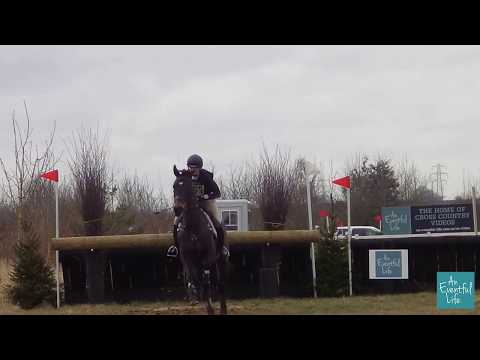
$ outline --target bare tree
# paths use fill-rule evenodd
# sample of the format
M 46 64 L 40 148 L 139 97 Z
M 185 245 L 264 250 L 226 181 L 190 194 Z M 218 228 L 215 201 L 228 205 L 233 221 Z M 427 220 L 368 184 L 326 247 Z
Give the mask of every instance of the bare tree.
M 480 177 L 478 176 L 472 175 L 469 171 L 465 172 L 465 168 L 462 172 L 462 189 L 461 193 L 458 193 L 455 197 L 456 200 L 463 200 L 461 201 L 470 200 L 472 197 L 472 188 L 475 187 L 477 197 L 479 196 L 480 188 Z
M 108 233 L 141 233 L 146 231 L 153 232 L 163 231 L 167 230 L 165 224 L 168 221 L 173 222 L 173 214 L 168 213 L 169 204 L 163 191 L 154 192 L 155 190 L 146 177 L 141 179 L 138 175 L 130 176 L 125 174 L 121 180 L 118 189 L 115 211 L 111 211 L 111 222 Z
M 237 167 L 231 166 L 227 175 L 219 180 L 220 190 L 224 199 L 246 199 L 257 204 L 264 215 L 264 227 L 275 228 L 285 227 L 295 229 L 305 229 L 308 225 L 306 198 L 306 191 L 305 172 L 307 165 L 305 158 L 301 157 L 291 161 L 290 152 L 282 152 L 278 146 L 270 154 L 264 145 L 258 160 L 244 163 Z M 324 179 L 321 171 L 317 170 L 309 179 L 311 191 L 312 207 L 313 213 L 316 214 L 321 202 L 326 202 Z M 278 220 L 266 219 L 272 216 Z M 282 209 L 279 213 L 275 214 L 278 209 Z M 271 216 L 265 213 L 270 212 Z M 289 207 L 293 211 L 288 211 Z M 319 166 L 314 166 L 319 169 Z
M 75 183 L 71 180 L 66 181 L 59 184 L 58 194 L 59 198 L 59 207 L 61 210 L 59 214 L 60 219 L 59 220 L 60 232 L 61 236 L 80 236 L 84 234 L 84 222 L 82 221 L 81 206 L 80 201 L 75 192 Z
M 12 115 L 12 124 L 14 147 L 14 159 L 15 163 L 13 167 L 9 168 L 6 164 L 4 159 L 0 157 L 0 163 L 4 177 L 1 183 L 1 189 L 9 204 L 15 211 L 15 216 L 17 228 L 17 239 L 22 241 L 24 225 L 31 222 L 31 214 L 34 209 L 28 207 L 26 204 L 42 187 L 45 188 L 43 180 L 39 179 L 39 175 L 55 166 L 57 161 L 53 153 L 52 148 L 55 132 L 55 123 L 49 138 L 41 148 L 33 144 L 33 131 L 26 103 L 24 101 L 24 106 L 26 118 L 26 127 L 22 129 L 15 116 L 15 111 Z
M 408 160 L 407 156 L 405 155 L 400 163 L 397 168 L 397 173 L 399 184 L 399 199 L 403 202 L 407 203 L 411 203 L 418 202 L 421 196 L 420 191 L 425 188 L 428 188 L 427 178 L 421 174 L 417 167 L 415 163 Z
M 106 205 L 108 189 L 108 177 L 106 137 L 100 138 L 99 130 L 93 131 L 82 127 L 72 136 L 69 163 L 74 185 L 74 193 L 80 206 L 83 223 L 84 234 L 88 236 L 98 236 L 104 233 L 103 224 L 106 211 Z M 102 250 L 95 250 L 84 252 L 83 256 L 86 264 L 86 288 L 89 301 L 95 303 L 103 301 L 105 288 L 104 283 L 106 253 Z
M 89 236 L 94 235 L 102 235 L 102 223 L 104 218 L 106 206 L 108 173 L 107 160 L 106 139 L 101 139 L 98 129 L 95 133 L 90 129 L 86 129 L 82 127 L 73 135 L 71 143 L 72 148 L 70 152 L 69 166 L 73 177 L 75 195 L 81 207 L 81 212 L 84 223 L 84 227 L 85 235 Z
M 290 205 L 293 198 L 294 191 L 299 178 L 298 169 L 292 161 L 290 155 L 290 151 L 282 151 L 277 144 L 273 153 L 269 153 L 264 145 L 258 161 L 253 167 L 253 187 L 254 197 L 261 210 L 264 221 L 264 228 L 268 230 L 284 229 Z
M 440 195 L 434 193 L 432 189 L 429 189 L 428 175 L 422 174 L 414 162 L 408 160 L 407 156 L 405 155 L 402 160 L 397 166 L 396 172 L 399 184 L 399 199 L 401 204 L 409 205 L 413 204 L 432 203 L 442 201 L 442 199 Z
M 306 177 L 308 176 L 308 180 L 310 189 L 310 194 L 312 210 L 312 221 L 315 223 L 317 219 L 317 215 L 320 208 L 324 207 L 323 205 L 326 201 L 326 195 L 323 174 L 319 165 L 313 164 L 307 161 L 305 157 L 299 157 L 294 162 L 295 183 L 292 189 L 291 210 L 287 218 L 288 228 L 295 229 L 308 229 L 308 219 Z
M 118 207 L 127 208 L 133 208 L 139 211 L 153 212 L 166 206 L 166 200 L 163 193 L 155 194 L 155 190 L 148 180 L 147 178 L 141 178 L 136 174 L 131 177 L 127 175 L 124 175 L 120 183 L 118 191 L 117 204 Z
M 229 171 L 227 174 L 225 181 L 222 176 L 219 182 L 219 186 L 223 199 L 246 199 L 250 201 L 254 201 L 253 178 L 253 174 L 254 170 L 249 163 L 245 162 L 245 163 L 238 167 L 230 167 Z

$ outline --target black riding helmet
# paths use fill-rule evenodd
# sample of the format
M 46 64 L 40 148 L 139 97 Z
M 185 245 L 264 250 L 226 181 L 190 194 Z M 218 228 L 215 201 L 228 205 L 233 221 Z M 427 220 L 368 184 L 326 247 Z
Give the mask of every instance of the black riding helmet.
M 187 166 L 192 167 L 202 168 L 203 166 L 203 160 L 199 155 L 195 154 L 194 154 L 190 156 L 187 161 Z

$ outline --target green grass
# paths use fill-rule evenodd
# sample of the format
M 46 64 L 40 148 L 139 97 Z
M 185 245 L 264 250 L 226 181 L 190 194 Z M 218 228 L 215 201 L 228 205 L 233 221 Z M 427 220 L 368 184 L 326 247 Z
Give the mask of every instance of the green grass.
M 479 301 L 476 300 L 476 310 L 460 310 L 448 311 L 436 309 L 436 295 L 432 292 L 422 293 L 373 296 L 359 296 L 340 298 L 299 299 L 291 298 L 233 300 L 228 302 L 231 315 L 442 315 L 451 314 L 476 315 L 480 314 Z M 108 304 L 92 305 L 88 304 L 76 305 L 64 305 L 59 310 L 46 305 L 30 310 L 23 310 L 16 306 L 4 303 L 0 305 L 0 315 L 27 315 L 31 314 L 40 315 L 176 315 L 205 314 L 202 306 L 190 306 L 185 302 L 134 302 L 129 304 Z M 215 305 L 218 311 L 218 304 Z

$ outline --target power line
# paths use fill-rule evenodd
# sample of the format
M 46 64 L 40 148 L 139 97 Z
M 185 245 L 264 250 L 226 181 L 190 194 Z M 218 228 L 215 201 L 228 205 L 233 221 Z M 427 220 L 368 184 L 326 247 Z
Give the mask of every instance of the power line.
M 443 178 L 444 174 L 446 178 L 448 178 L 448 173 L 441 170 L 446 167 L 440 164 L 436 164 L 431 167 L 434 168 L 434 172 L 430 174 L 432 181 L 432 192 L 434 192 L 434 184 L 436 184 L 436 194 L 441 196 L 442 201 L 444 197 L 444 185 L 447 181 L 448 180 Z

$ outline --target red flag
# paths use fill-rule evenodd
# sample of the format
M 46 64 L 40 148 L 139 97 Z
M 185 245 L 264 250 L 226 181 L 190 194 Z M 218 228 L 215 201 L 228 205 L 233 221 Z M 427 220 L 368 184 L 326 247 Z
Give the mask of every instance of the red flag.
M 346 188 L 350 188 L 350 176 L 347 176 L 342 178 L 334 180 L 333 183 L 334 184 L 339 185 Z
M 47 172 L 40 175 L 40 177 L 44 178 L 48 180 L 58 182 L 59 177 L 58 174 L 58 170 L 54 170 Z
M 322 217 L 327 217 L 329 216 L 329 212 L 326 210 L 320 210 L 319 212 L 319 216 Z
M 381 215 L 377 215 L 374 217 L 374 222 L 375 220 L 378 224 L 382 219 Z

